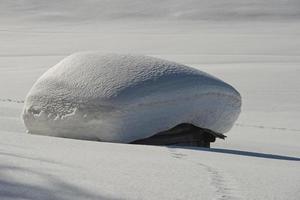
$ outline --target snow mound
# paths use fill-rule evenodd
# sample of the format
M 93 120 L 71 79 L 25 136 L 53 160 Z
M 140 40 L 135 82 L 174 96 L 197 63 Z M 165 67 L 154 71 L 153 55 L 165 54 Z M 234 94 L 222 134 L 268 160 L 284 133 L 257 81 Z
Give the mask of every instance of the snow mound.
M 189 123 L 221 133 L 225 133 L 230 129 L 240 113 L 241 105 L 241 98 L 239 93 L 230 85 L 206 73 L 190 67 L 161 59 L 139 55 L 130 55 L 102 54 L 94 52 L 87 52 L 74 54 L 64 59 L 41 76 L 33 86 L 26 98 L 23 113 L 23 120 L 29 132 L 34 134 L 73 138 L 114 142 L 129 142 L 139 139 L 148 137 L 182 123 Z

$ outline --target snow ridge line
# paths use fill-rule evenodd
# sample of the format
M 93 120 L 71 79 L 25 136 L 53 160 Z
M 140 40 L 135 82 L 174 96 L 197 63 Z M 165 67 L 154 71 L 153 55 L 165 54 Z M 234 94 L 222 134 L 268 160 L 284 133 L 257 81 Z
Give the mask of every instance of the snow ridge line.
M 293 129 L 281 127 L 271 127 L 259 125 L 254 125 L 244 124 L 236 123 L 235 126 L 244 127 L 249 127 L 253 128 L 266 129 L 278 130 L 285 131 L 300 132 L 300 130 L 298 129 Z
M 21 103 L 19 104 L 24 103 L 24 100 L 19 100 L 11 99 L 7 98 L 9 99 L 1 99 L 0 97 L 0 102 L 4 102 L 17 103 Z
M 278 130 L 285 131 L 300 132 L 300 129 L 293 129 L 282 127 L 271 127 L 259 125 L 253 125 L 245 124 L 235 123 L 235 126 L 242 127 L 249 127 L 254 128 L 265 129 Z M 5 99 L 0 98 L 0 102 L 18 103 L 24 103 L 24 100 L 20 100 L 12 99 L 9 98 Z

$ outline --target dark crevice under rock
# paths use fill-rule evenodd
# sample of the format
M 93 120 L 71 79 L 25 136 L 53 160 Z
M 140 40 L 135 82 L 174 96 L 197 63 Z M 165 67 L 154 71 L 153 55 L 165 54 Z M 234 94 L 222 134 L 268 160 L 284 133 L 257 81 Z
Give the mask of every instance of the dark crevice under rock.
M 157 145 L 170 145 L 189 146 L 208 147 L 209 149 L 211 142 L 215 142 L 216 138 L 226 139 L 225 135 L 211 131 L 211 130 L 198 127 L 192 124 L 186 123 L 182 123 L 168 130 L 160 132 L 150 137 L 138 140 L 132 142 L 132 144 Z

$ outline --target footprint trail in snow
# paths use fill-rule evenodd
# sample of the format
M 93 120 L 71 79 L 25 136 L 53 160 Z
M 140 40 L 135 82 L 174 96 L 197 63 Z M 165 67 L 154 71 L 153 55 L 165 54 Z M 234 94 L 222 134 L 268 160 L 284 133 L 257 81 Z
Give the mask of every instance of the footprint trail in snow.
M 239 188 L 238 184 L 233 177 L 232 177 L 227 173 L 224 171 L 210 166 L 202 163 L 197 162 L 194 164 L 196 164 L 200 166 L 205 169 L 209 176 L 211 186 L 216 189 L 215 190 L 215 196 L 212 200 L 240 200 L 244 199 L 242 193 L 242 192 Z M 175 148 L 170 148 L 169 151 L 170 152 L 172 157 L 176 159 L 183 159 L 187 158 L 187 155 L 180 152 Z

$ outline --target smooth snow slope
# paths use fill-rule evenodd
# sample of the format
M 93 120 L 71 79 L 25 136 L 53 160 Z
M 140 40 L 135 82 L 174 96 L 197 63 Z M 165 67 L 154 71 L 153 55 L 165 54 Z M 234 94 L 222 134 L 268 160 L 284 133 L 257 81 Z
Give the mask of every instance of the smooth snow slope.
M 173 147 L 158 147 L 91 142 L 41 136 L 29 136 L 24 134 L 1 131 L 1 166 L 0 189 L 1 199 L 27 199 L 34 200 L 41 199 L 45 200 L 56 199 L 62 200 L 83 199 L 206 199 L 299 199 L 299 165 L 300 159 L 292 156 L 279 156 L 287 154 L 283 151 L 278 155 L 266 154 L 249 151 L 226 150 L 222 148 L 209 150 L 201 149 L 188 149 Z M 245 133 L 245 129 L 237 129 Z M 264 146 L 265 150 L 271 146 Z
M 32 20 L 36 21 L 55 22 L 65 21 L 74 23 L 83 22 L 98 22 L 104 20 L 135 19 L 160 20 L 164 19 L 179 20 L 265 20 L 287 20 L 300 18 L 300 4 L 298 0 L 253 0 L 249 1 L 243 0 L 188 0 L 183 1 L 179 0 L 145 0 L 141 1 L 137 0 L 85 0 L 84 3 L 80 0 L 54 0 L 50 1 L 30 0 L 19 1 L 1 0 L 0 17 L 6 20 L 17 20 L 28 21 Z
M 64 9 L 70 6 L 66 1 L 8 1 L 2 0 L 0 4 L 0 131 L 0 199 L 64 199 L 195 199 L 263 199 L 296 200 L 300 199 L 300 149 L 299 145 L 300 137 L 300 94 L 299 90 L 300 58 L 300 25 L 298 17 L 298 1 L 230 1 L 227 7 L 223 1 L 198 1 L 193 4 L 186 1 L 185 6 L 198 10 L 214 10 L 216 14 L 208 12 L 205 17 L 214 19 L 223 12 L 234 13 L 232 9 L 247 4 L 240 13 L 245 16 L 249 10 L 248 18 L 232 15 L 224 20 L 190 20 L 191 18 L 179 21 L 177 17 L 143 21 L 144 17 L 138 14 L 125 20 L 123 14 L 120 20 L 113 20 L 109 17 L 104 20 L 97 16 L 90 20 L 80 20 L 97 10 L 96 6 L 86 3 L 76 8 L 89 7 L 78 12 L 72 8 L 66 13 Z M 243 96 L 243 110 L 237 122 L 225 141 L 217 141 L 211 150 L 122 145 L 37 136 L 25 134 L 25 128 L 20 118 L 25 96 L 37 78 L 64 57 L 75 51 L 94 50 L 106 52 L 151 54 L 163 58 L 194 66 L 232 84 Z M 165 9 L 163 0 L 144 7 L 159 6 Z M 269 10 L 271 18 L 258 14 L 257 9 L 263 13 Z M 112 12 L 125 11 L 120 7 L 106 10 Z M 67 19 L 64 15 L 73 16 Z
M 241 96 L 232 86 L 208 74 L 194 68 L 173 62 L 148 56 L 119 54 L 103 54 L 95 52 L 85 52 L 74 54 L 65 58 L 42 75 L 33 86 L 26 97 L 23 115 L 24 122 L 29 132 L 34 134 L 83 139 L 97 140 L 111 142 L 123 142 L 128 143 L 140 139 L 146 138 L 182 123 L 190 123 L 200 127 L 209 129 L 218 133 L 224 133 L 230 130 L 239 115 L 241 108 Z

